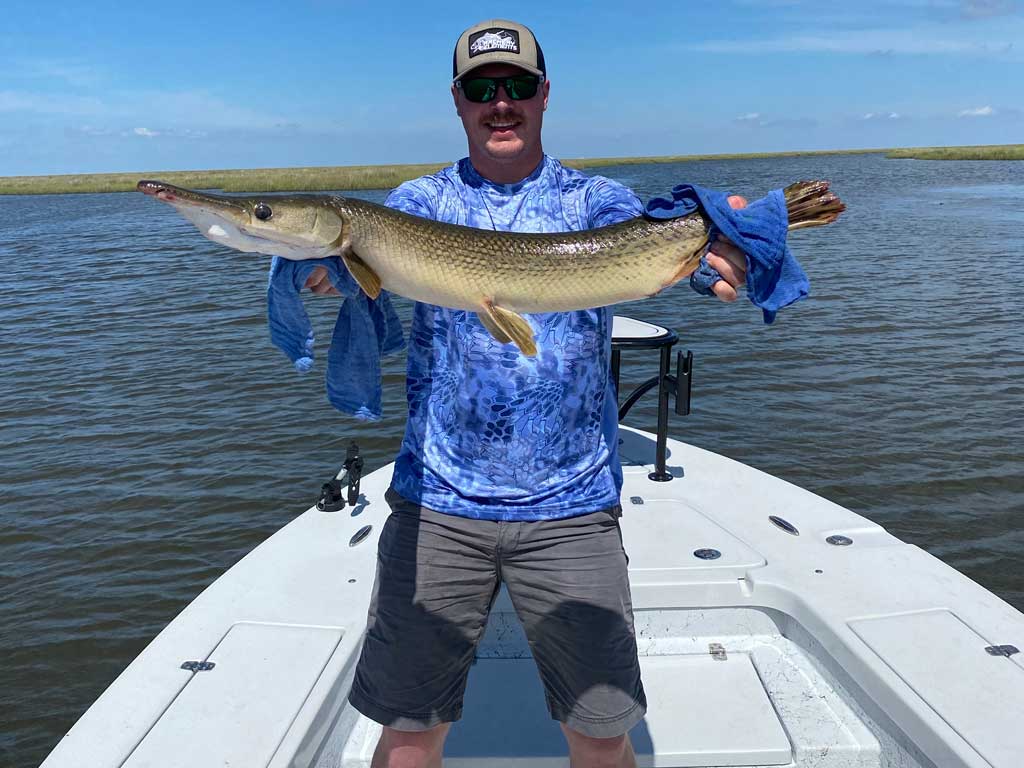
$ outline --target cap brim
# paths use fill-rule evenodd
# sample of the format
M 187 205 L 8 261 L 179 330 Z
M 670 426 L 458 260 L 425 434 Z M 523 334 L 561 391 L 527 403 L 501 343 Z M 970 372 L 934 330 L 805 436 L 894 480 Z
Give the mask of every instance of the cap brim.
M 544 72 L 538 68 L 529 66 L 519 62 L 515 62 L 504 59 L 498 54 L 491 59 L 487 59 L 485 54 L 474 60 L 472 66 L 468 67 L 461 71 L 453 78 L 452 82 L 462 79 L 469 73 L 479 68 L 488 64 L 506 64 L 534 75 L 545 77 Z

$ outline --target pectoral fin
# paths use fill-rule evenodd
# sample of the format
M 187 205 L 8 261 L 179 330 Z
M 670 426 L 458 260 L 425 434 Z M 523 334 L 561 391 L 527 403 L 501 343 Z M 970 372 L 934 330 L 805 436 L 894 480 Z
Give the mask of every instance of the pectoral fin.
M 488 312 L 482 310 L 476 315 L 484 327 L 487 329 L 494 339 L 500 343 L 509 343 L 513 340 L 492 320 Z
M 482 323 L 497 341 L 504 343 L 514 342 L 522 353 L 528 356 L 534 356 L 537 352 L 532 329 L 526 320 L 519 314 L 502 308 L 488 301 L 484 302 L 478 315 Z
M 382 287 L 381 280 L 374 270 L 359 257 L 352 252 L 341 256 L 350 273 L 365 293 L 372 299 L 376 299 L 380 294 Z

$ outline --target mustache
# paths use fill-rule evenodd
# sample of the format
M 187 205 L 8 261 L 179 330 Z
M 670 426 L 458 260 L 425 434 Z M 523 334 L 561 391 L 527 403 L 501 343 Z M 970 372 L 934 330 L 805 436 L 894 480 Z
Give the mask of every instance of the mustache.
M 515 110 L 496 110 L 481 118 L 481 122 L 486 123 L 496 121 L 522 120 L 522 114 Z

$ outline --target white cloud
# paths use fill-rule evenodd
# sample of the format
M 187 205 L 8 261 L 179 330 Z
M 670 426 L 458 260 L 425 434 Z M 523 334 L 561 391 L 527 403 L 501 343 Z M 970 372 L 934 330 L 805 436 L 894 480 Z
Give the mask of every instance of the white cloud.
M 117 104 L 112 107 L 124 115 L 147 115 L 149 120 L 159 125 L 197 130 L 279 130 L 282 125 L 290 122 L 288 117 L 260 111 L 241 104 L 226 101 L 204 90 L 188 90 L 184 91 L 144 91 L 121 94 Z
M 78 96 L 70 93 L 48 93 L 19 90 L 0 90 L 0 113 L 9 112 L 87 119 L 92 124 L 102 121 L 128 126 L 154 124 L 162 126 L 165 133 L 173 129 L 183 133 L 202 134 L 214 130 L 259 131 L 279 132 L 283 130 L 293 131 L 299 127 L 293 120 L 277 114 L 262 112 L 244 105 L 225 101 L 205 91 L 154 91 L 108 92 L 99 97 Z
M 108 136 L 115 134 L 113 130 L 109 128 L 87 124 L 67 129 L 72 133 L 75 133 L 93 137 Z
M 965 18 L 974 19 L 1010 15 L 1015 13 L 1020 9 L 1017 0 L 964 0 L 962 4 L 962 13 Z
M 899 17 L 904 25 L 908 21 L 940 21 L 944 23 L 975 23 L 992 18 L 1018 15 L 1024 5 L 1023 0 L 860 0 L 855 3 L 823 3 L 819 0 L 731 0 L 734 5 L 760 11 L 767 8 L 777 15 L 784 14 L 787 21 L 802 23 L 813 17 L 820 23 L 825 23 L 832 29 L 841 27 L 850 28 L 876 24 L 879 18 L 884 16 Z
M 996 111 L 990 106 L 986 106 L 977 108 L 961 110 L 958 114 L 958 117 L 985 117 L 995 115 Z
M 861 120 L 893 120 L 900 119 L 901 115 L 895 112 L 868 112 L 862 116 Z
M 136 127 L 133 131 L 136 136 L 151 137 L 159 136 L 161 132 L 153 131 L 144 127 Z
M 1003 24 L 1005 28 L 997 32 L 982 29 L 969 36 L 960 28 L 954 37 L 947 25 L 925 24 L 914 28 L 898 29 L 861 29 L 848 31 L 830 30 L 806 34 L 764 39 L 723 39 L 698 42 L 684 46 L 688 50 L 711 53 L 744 54 L 789 53 L 828 53 L 852 55 L 939 55 L 1019 58 L 1019 51 L 1014 49 L 1014 39 L 1020 27 L 1014 24 Z
M 106 111 L 103 103 L 96 98 L 8 90 L 0 92 L 0 112 L 22 112 L 38 114 L 92 116 L 101 115 Z
M 816 124 L 816 120 L 812 118 L 801 117 L 793 118 L 775 118 L 769 117 L 757 112 L 751 112 L 733 118 L 733 122 L 745 126 L 756 126 L 760 128 L 776 129 L 790 127 L 802 128 Z
M 55 80 L 76 88 L 85 88 L 96 87 L 102 83 L 103 77 L 98 69 L 89 64 L 73 61 L 57 59 L 23 59 L 14 59 L 10 64 L 11 68 L 7 72 L 24 78 L 43 80 Z

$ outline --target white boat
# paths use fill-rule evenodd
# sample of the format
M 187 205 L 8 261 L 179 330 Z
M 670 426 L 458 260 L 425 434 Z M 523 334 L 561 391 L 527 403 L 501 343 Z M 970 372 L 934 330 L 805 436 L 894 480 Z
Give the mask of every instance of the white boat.
M 662 346 L 659 436 L 623 426 L 620 447 L 624 473 L 622 530 L 627 554 L 648 713 L 631 733 L 640 766 L 790 766 L 796 768 L 1022 768 L 1024 760 L 1024 615 L 960 573 L 853 512 L 751 467 L 666 437 L 671 331 L 616 317 L 617 343 Z M 348 705 L 347 695 L 364 633 L 379 533 L 389 510 L 383 498 L 393 470 L 388 465 L 363 477 L 357 504 L 332 512 L 311 508 L 260 545 L 203 592 L 149 644 L 68 732 L 43 764 L 45 768 L 367 767 L 381 728 Z M 446 746 L 444 765 L 489 768 L 568 766 L 566 747 L 557 724 L 550 720 L 528 646 L 505 590 L 500 593 L 470 676 L 463 719 L 453 727 Z

